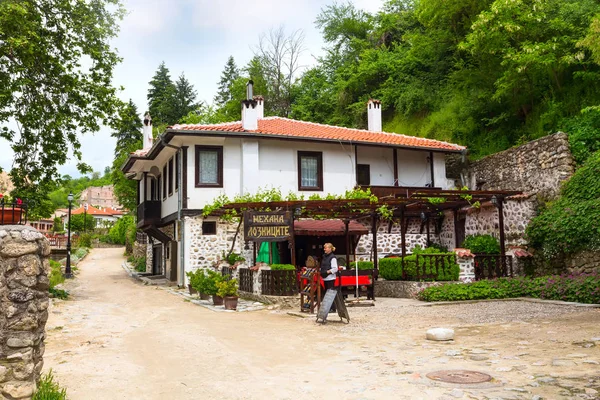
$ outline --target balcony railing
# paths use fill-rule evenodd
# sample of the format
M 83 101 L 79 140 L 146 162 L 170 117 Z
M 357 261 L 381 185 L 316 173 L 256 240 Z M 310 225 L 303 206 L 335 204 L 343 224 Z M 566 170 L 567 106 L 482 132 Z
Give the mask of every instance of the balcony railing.
M 141 228 L 153 225 L 155 225 L 160 222 L 161 218 L 161 201 L 145 201 L 138 205 L 137 212 L 137 227 Z

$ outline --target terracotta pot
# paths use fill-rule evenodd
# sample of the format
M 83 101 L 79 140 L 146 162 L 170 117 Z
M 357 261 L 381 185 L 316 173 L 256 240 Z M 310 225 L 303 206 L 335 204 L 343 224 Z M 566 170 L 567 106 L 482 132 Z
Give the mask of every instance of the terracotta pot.
M 229 296 L 224 298 L 224 305 L 225 309 L 230 310 L 236 310 L 238 302 L 238 297 L 236 296 Z
M 213 301 L 213 305 L 218 306 L 223 305 L 223 298 L 219 296 L 215 295 L 212 296 Z
M 6 225 L 19 224 L 22 220 L 22 215 L 25 211 L 21 208 L 17 207 L 13 209 L 13 207 L 6 207 L 3 209 L 0 208 L 0 225 Z
M 189 294 L 192 295 L 196 294 L 198 292 L 189 284 L 188 283 Z
M 208 300 L 210 299 L 210 295 L 204 293 L 200 293 L 200 299 L 203 300 Z

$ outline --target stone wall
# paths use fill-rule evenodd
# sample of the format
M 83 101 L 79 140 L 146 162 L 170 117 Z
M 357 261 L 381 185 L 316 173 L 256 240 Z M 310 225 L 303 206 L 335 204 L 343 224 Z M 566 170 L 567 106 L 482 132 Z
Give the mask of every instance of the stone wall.
M 561 132 L 494 154 L 472 163 L 468 167 L 466 171 L 469 188 L 474 189 L 478 187 L 483 190 L 515 190 L 538 194 L 549 199 L 557 196 L 562 182 L 570 177 L 574 172 L 575 164 L 569 148 L 568 137 L 565 133 Z
M 591 251 L 589 250 L 580 252 L 569 257 L 567 264 L 567 269 L 569 273 L 591 273 L 595 272 L 600 273 L 600 251 Z
M 48 316 L 49 261 L 50 249 L 49 243 L 44 236 L 32 228 L 25 226 L 0 226 L 0 307 L 3 311 L 0 315 L 0 384 L 1 398 L 19 399 L 30 398 L 35 391 L 43 364 L 45 326 Z

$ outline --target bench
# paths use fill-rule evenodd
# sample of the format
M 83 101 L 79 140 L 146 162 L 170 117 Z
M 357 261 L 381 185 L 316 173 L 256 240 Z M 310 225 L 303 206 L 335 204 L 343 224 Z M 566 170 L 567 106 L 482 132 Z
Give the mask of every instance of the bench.
M 356 298 L 357 274 L 355 270 L 344 270 L 339 272 L 336 281 L 336 286 L 340 286 L 341 293 L 346 297 L 352 293 Z M 358 276 L 359 296 L 361 292 L 366 292 L 367 299 L 375 300 L 374 291 L 374 280 L 373 278 L 374 270 L 370 269 L 365 270 L 358 270 Z

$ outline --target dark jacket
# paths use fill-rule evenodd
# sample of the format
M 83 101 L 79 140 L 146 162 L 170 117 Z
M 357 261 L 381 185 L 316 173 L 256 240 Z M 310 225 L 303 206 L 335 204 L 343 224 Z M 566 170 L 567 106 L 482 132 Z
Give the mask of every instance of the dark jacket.
M 324 254 L 324 255 L 321 262 L 320 271 L 321 277 L 324 278 L 328 276 L 329 275 L 327 271 L 331 269 L 331 260 L 336 257 L 335 256 L 332 251 L 328 254 Z

